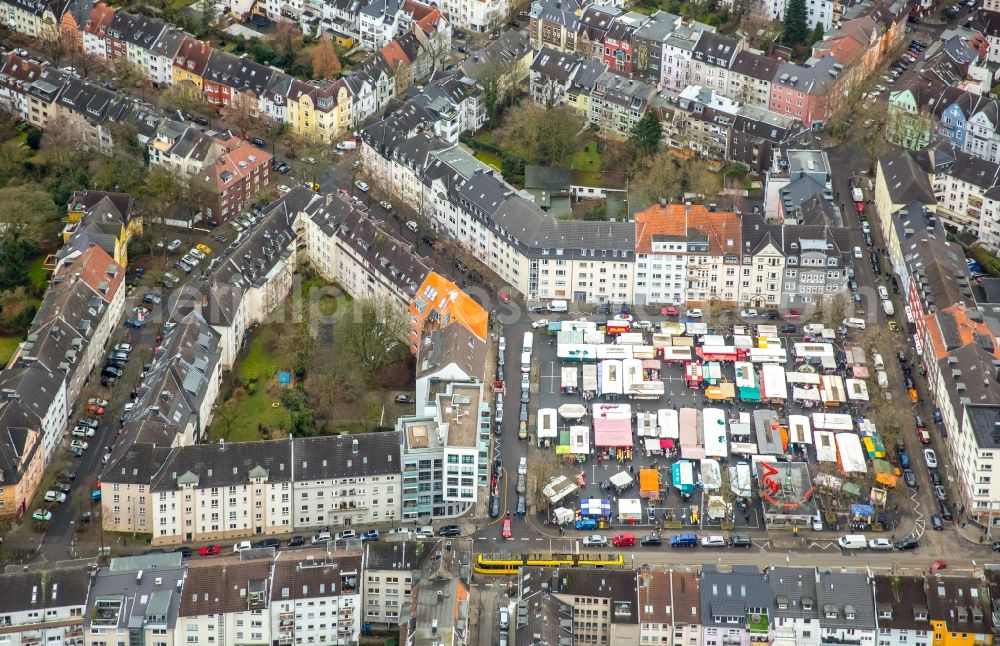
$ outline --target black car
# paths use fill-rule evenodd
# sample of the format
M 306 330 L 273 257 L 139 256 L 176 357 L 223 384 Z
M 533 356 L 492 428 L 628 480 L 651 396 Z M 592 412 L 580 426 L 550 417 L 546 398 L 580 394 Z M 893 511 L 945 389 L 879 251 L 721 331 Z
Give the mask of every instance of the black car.
M 992 543 L 992 547 L 993 551 L 1000 552 L 1000 541 Z
M 446 525 L 441 527 L 438 531 L 438 535 L 442 537 L 456 537 L 460 536 L 460 529 L 458 525 Z
M 917 482 L 913 471 L 909 469 L 904 469 L 903 474 L 904 480 L 907 485 L 912 488 L 917 488 Z
M 120 378 L 123 374 L 121 369 L 111 366 L 106 366 L 102 372 L 102 377 L 109 377 Z
M 288 547 L 297 547 L 305 545 L 305 539 L 301 536 L 291 536 L 288 542 Z
M 914 549 L 918 547 L 919 543 L 917 539 L 913 537 L 907 537 L 897 541 L 894 545 L 895 549 L 900 550 L 910 550 Z
M 489 512 L 491 518 L 495 518 L 499 517 L 500 513 L 500 502 L 499 497 L 494 495 L 490 497 L 489 502 Z
M 939 506 L 940 514 L 943 519 L 947 521 L 952 521 L 953 517 L 952 512 L 950 506 L 947 502 L 938 500 Z
M 257 137 L 254 137 L 249 140 L 252 145 L 259 148 L 263 148 L 265 146 L 265 142 L 261 139 Z
M 905 353 L 901 351 L 897 351 L 896 356 L 897 356 L 897 360 L 901 366 L 908 364 L 908 359 Z
M 796 332 L 796 326 L 792 324 L 787 324 L 780 327 L 779 332 L 786 334 L 792 334 Z
M 494 477 L 499 478 L 502 476 L 502 471 L 503 467 L 502 465 L 502 461 L 499 457 L 495 459 L 493 466 L 493 473 Z
M 421 239 L 422 243 L 429 247 L 433 248 L 436 243 L 436 239 L 429 236 L 423 236 Z
M 943 531 L 943 523 L 941 517 L 938 515 L 931 515 L 930 519 L 932 527 L 934 531 Z
M 497 374 L 496 379 L 501 382 L 504 381 L 504 366 L 498 364 L 497 369 L 496 376 Z
M 545 312 L 545 307 L 540 305 L 533 306 L 528 306 L 528 313 L 536 314 L 540 314 Z
M 660 536 L 655 534 L 652 534 L 644 536 L 640 539 L 640 545 L 645 546 L 658 546 L 662 545 L 662 541 Z
M 280 540 L 272 538 L 267 538 L 269 539 L 264 539 L 256 543 L 254 547 L 259 548 L 269 548 L 269 547 L 277 549 L 281 544 Z
M 729 538 L 729 545 L 732 547 L 751 547 L 753 544 L 752 539 L 748 536 L 740 535 L 736 535 Z
M 192 556 L 192 550 L 188 547 L 180 547 L 173 550 L 173 553 L 178 553 L 182 555 L 182 558 L 188 558 Z
M 774 309 L 770 309 L 763 312 L 763 316 L 766 320 L 770 320 L 774 321 L 780 319 L 780 314 L 778 310 Z
M 937 470 L 929 470 L 930 478 L 932 485 L 937 486 L 942 484 L 941 478 Z

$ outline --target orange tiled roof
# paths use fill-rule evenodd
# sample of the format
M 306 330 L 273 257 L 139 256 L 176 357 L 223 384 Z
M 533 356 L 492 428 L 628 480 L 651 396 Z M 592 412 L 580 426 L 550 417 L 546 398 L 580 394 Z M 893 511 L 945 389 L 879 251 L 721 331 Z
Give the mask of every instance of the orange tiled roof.
M 436 25 L 443 16 L 437 8 L 432 8 L 432 10 L 428 12 L 423 16 L 419 18 L 416 22 L 426 33 L 430 33 L 436 30 Z
M 100 246 L 94 245 L 83 252 L 73 263 L 72 268 L 78 272 L 79 278 L 106 301 L 110 302 L 113 296 L 119 288 L 124 279 L 124 269 L 106 252 Z M 104 282 L 107 282 L 107 289 L 102 289 Z M 114 268 L 113 272 L 109 272 L 109 268 Z
M 478 338 L 485 341 L 487 337 L 488 313 L 454 283 L 435 272 L 430 272 L 410 304 L 410 314 L 422 325 L 432 312 L 438 312 L 438 320 L 442 322 L 442 326 L 450 322 L 459 322 Z
M 710 255 L 740 252 L 742 224 L 741 218 L 734 213 L 722 211 L 710 212 L 702 205 L 693 205 L 689 207 L 679 204 L 673 204 L 665 206 L 654 205 L 636 214 L 636 253 L 651 254 L 653 235 L 686 236 L 693 230 L 708 236 Z
M 106 5 L 102 2 L 98 2 L 94 7 L 90 14 L 86 23 L 83 27 L 83 30 L 94 35 L 98 35 L 113 21 L 115 14 L 115 9 Z
M 395 69 L 400 65 L 404 65 L 409 66 L 411 62 L 399 44 L 396 40 L 392 40 L 380 50 L 386 62 L 390 67 Z
M 262 167 L 271 163 L 272 156 L 265 151 L 242 142 L 238 146 L 220 156 L 207 171 L 205 181 L 215 181 L 219 193 L 234 182 L 241 179 L 258 167 Z M 228 181 L 223 181 L 222 174 L 227 171 L 232 174 Z
M 948 313 L 954 319 L 962 348 L 976 342 L 975 334 L 990 338 L 994 337 L 993 333 L 985 323 L 973 321 L 968 315 L 968 311 L 963 304 L 955 304 L 941 311 L 941 314 Z M 934 314 L 924 315 L 924 322 L 928 329 L 934 349 L 935 357 L 939 360 L 946 358 L 950 351 L 945 347 L 941 329 L 938 320 L 938 316 Z M 993 353 L 996 358 L 1000 360 L 1000 348 L 995 343 Z

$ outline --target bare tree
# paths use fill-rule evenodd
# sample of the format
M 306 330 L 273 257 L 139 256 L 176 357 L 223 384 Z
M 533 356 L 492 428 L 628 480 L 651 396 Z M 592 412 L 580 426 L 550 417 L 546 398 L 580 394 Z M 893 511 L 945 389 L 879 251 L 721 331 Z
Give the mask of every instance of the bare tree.
M 407 322 L 394 302 L 387 297 L 371 297 L 353 301 L 353 307 L 347 309 L 337 322 L 334 329 L 334 338 L 343 355 L 352 358 L 365 377 L 370 386 L 379 371 L 397 361 L 404 349 L 403 341 L 407 336 Z
M 46 124 L 40 146 L 50 160 L 60 167 L 64 166 L 72 160 L 79 151 L 87 146 L 86 134 L 77 122 L 69 119 L 50 119 Z
M 488 60 L 481 63 L 474 72 L 474 77 L 483 89 L 485 106 L 487 111 L 487 126 L 490 130 L 498 125 L 497 115 L 499 107 L 510 87 L 512 80 L 512 71 L 510 67 L 497 60 Z
M 319 79 L 335 79 L 341 74 L 341 63 L 331 39 L 327 35 L 323 35 L 312 52 L 312 65 L 313 77 Z

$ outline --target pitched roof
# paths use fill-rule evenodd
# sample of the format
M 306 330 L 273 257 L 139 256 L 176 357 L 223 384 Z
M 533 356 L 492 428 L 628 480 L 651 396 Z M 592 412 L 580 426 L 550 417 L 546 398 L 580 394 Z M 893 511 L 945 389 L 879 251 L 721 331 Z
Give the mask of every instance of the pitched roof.
M 191 565 L 187 570 L 181 597 L 179 611 L 179 617 L 191 617 L 242 612 L 248 611 L 253 608 L 264 608 L 270 593 L 269 589 L 271 562 L 270 558 L 245 561 Z
M 86 606 L 89 589 L 89 567 L 72 566 L 50 569 L 0 574 L 0 586 L 5 592 L 0 597 L 0 613 L 8 615 L 20 612 L 34 612 L 74 606 Z M 38 623 L 48 620 L 43 613 L 38 615 Z
M 432 271 L 427 276 L 410 305 L 411 314 L 425 323 L 430 317 L 437 325 L 445 326 L 452 321 L 460 323 L 478 338 L 485 341 L 487 335 L 488 313 L 467 294 L 454 283 L 443 276 Z
M 677 624 L 698 625 L 701 619 L 701 601 L 698 575 L 693 572 L 655 569 L 647 573 L 639 573 L 638 599 L 640 611 L 639 623 Z
M 369 572 L 373 570 L 416 571 L 422 568 L 427 557 L 434 553 L 436 547 L 433 542 L 423 541 L 407 541 L 389 542 L 368 542 L 364 544 L 363 560 L 365 572 Z
M 932 628 L 929 622 L 927 599 L 923 578 L 918 576 L 876 574 L 875 579 L 875 601 L 879 627 L 891 630 L 924 630 L 929 632 Z M 920 621 L 916 620 L 919 615 L 925 618 Z
M 276 555 L 271 583 L 271 603 L 286 601 L 339 596 L 343 594 L 357 594 L 359 589 L 359 574 L 361 567 L 361 556 L 357 555 L 317 558 L 313 555 L 291 551 L 281 551 Z
M 929 205 L 936 205 L 937 201 L 932 188 L 927 174 L 916 162 L 909 152 L 902 150 L 894 150 L 879 160 L 879 168 L 884 178 L 892 204 L 909 204 L 916 201 Z

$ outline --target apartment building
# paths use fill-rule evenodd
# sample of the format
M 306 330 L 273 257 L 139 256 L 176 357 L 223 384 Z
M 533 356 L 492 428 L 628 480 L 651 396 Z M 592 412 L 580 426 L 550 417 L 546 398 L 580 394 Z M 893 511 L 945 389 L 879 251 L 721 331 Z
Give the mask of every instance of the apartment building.
M 832 571 L 816 569 L 816 600 L 822 616 L 820 625 L 822 632 L 821 643 L 850 641 L 865 646 L 875 646 L 877 635 L 874 602 L 871 582 L 868 575 L 854 572 Z
M 879 628 L 878 646 L 931 646 L 934 642 L 933 630 L 929 620 L 929 609 L 927 601 L 927 593 L 923 577 L 903 575 L 897 576 L 875 575 L 875 604 Z
M 661 569 L 653 569 L 638 575 L 638 592 L 640 635 L 640 643 L 661 644 L 668 646 L 701 646 L 701 620 L 699 579 L 696 573 Z
M 180 553 L 114 558 L 108 567 L 97 569 L 91 584 L 83 619 L 83 643 L 89 646 L 97 646 L 120 640 L 133 640 L 151 646 L 172 646 L 175 642 L 178 616 L 185 570 Z
M 689 65 L 687 82 L 692 85 L 702 86 L 725 96 L 729 95 L 730 70 L 736 57 L 742 50 L 744 46 L 743 41 L 712 32 L 701 32 L 692 52 L 692 59 Z
M 946 579 L 932 580 L 925 580 L 925 586 L 930 623 L 932 628 L 934 644 L 991 644 L 993 639 L 993 620 L 987 588 L 981 579 L 972 577 L 950 577 Z
M 400 629 L 400 643 L 409 646 L 467 646 L 472 640 L 473 630 L 468 620 L 470 609 L 470 583 L 467 577 L 462 575 L 458 551 L 439 543 L 433 556 L 425 559 L 412 595 L 411 611 L 408 620 Z
M 357 643 L 361 633 L 363 612 L 361 556 L 353 553 L 337 553 L 317 554 L 307 552 L 281 551 L 274 562 L 270 595 L 271 644 L 278 646 L 315 643 Z
M 702 645 L 707 646 L 719 646 L 723 644 L 738 643 L 771 642 L 774 634 L 775 597 L 768 583 L 768 578 L 754 566 L 733 566 L 727 571 L 723 571 L 710 564 L 703 567 L 700 586 L 701 602 Z
M 149 164 L 167 169 L 176 174 L 181 179 L 197 175 L 213 160 L 218 159 L 226 150 L 230 142 L 204 132 L 195 126 L 164 118 L 156 127 L 154 134 L 147 143 Z
M 581 25 L 579 13 L 581 8 L 577 0 L 534 0 L 530 7 L 528 29 L 533 49 L 540 50 L 546 47 L 562 53 L 572 53 L 577 51 L 577 35 Z M 601 10 L 601 5 L 592 5 L 586 11 Z
M 0 607 L 0 629 L 3 642 L 10 646 L 28 646 L 32 644 L 45 644 L 55 646 L 70 646 L 83 643 L 83 630 L 84 614 L 90 590 L 88 569 L 80 565 L 55 569 L 41 569 L 0 575 L 0 583 L 5 591 Z
M 448 17 L 454 27 L 477 33 L 487 33 L 499 27 L 508 14 L 510 6 L 508 0 L 445 0 L 441 8 Z
M 239 142 L 204 167 L 197 175 L 206 192 L 211 198 L 203 213 L 203 217 L 208 221 L 217 224 L 225 222 L 239 215 L 245 205 L 267 187 L 270 181 L 272 155 L 246 142 Z
M 400 417 L 395 424 L 402 451 L 402 517 L 404 521 L 430 517 L 434 519 L 454 518 L 465 513 L 478 501 L 478 488 L 485 484 L 489 472 L 488 453 L 491 419 L 489 402 L 484 400 L 483 383 L 444 382 L 435 385 L 419 403 L 416 415 Z
M 69 408 L 66 395 L 66 385 L 65 374 L 57 368 L 49 368 L 40 363 L 22 360 L 0 372 L 0 401 L 19 403 L 23 408 L 25 424 L 20 427 L 40 432 L 42 456 L 44 463 L 48 465 L 65 434 Z
M 269 557 L 235 561 L 227 557 L 224 563 L 216 562 L 198 567 L 189 567 L 183 581 L 176 623 L 175 643 L 203 646 L 210 644 L 262 644 L 270 642 L 273 630 L 270 610 L 272 561 Z
M 362 555 L 362 570 L 364 574 L 362 593 L 364 604 L 363 623 L 386 630 L 396 630 L 409 619 L 414 590 L 419 572 L 438 547 L 428 541 L 399 541 L 395 542 L 369 542 L 364 545 Z
M 322 437 L 214 445 L 156 446 L 139 438 L 114 454 L 102 476 L 106 493 L 102 500 L 104 528 L 123 532 L 145 524 L 157 545 L 281 534 L 298 530 L 392 521 L 399 516 L 401 482 L 398 434 L 394 433 L 371 433 L 350 438 Z
M 8 431 L 7 436 L 0 444 L 0 467 L 3 471 L 4 478 L 0 492 L 0 518 L 13 519 L 19 514 L 29 511 L 28 506 L 34 499 L 42 480 L 46 463 L 42 442 L 40 420 L 15 399 L 0 403 L 0 422 Z
M 817 602 L 817 583 L 815 574 L 811 569 L 801 568 L 776 567 L 769 570 L 768 582 L 774 594 L 774 646 L 821 646 L 820 609 Z
M 664 57 L 665 43 L 680 23 L 680 17 L 663 11 L 657 11 L 635 30 L 632 36 L 632 44 L 634 55 L 634 69 L 636 74 L 645 81 L 655 86 L 659 87 L 663 79 L 663 70 L 662 65 Z
M 417 290 L 409 304 L 409 337 L 411 353 L 416 355 L 423 336 L 434 330 L 446 327 L 453 322 L 460 323 L 482 342 L 486 341 L 488 330 L 488 312 L 454 283 L 443 276 L 432 271 L 428 273 L 424 281 Z

